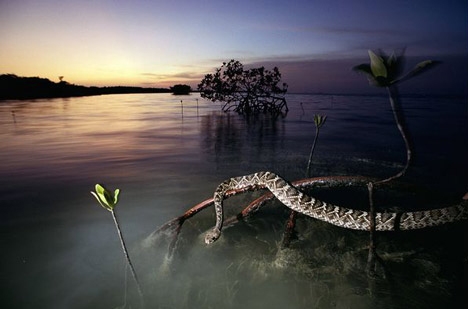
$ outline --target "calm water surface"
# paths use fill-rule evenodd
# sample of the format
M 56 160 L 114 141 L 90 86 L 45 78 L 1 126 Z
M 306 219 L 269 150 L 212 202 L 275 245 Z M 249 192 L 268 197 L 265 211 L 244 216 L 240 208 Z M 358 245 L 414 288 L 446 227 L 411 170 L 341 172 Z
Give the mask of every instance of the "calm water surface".
M 214 224 L 214 210 L 210 208 L 186 222 L 181 233 L 176 253 L 170 265 L 165 264 L 168 241 L 163 237 L 148 237 L 155 229 L 211 195 L 217 185 L 226 178 L 264 170 L 275 171 L 291 181 L 303 177 L 315 130 L 313 113 L 328 114 L 315 152 L 312 173 L 316 175 L 360 175 L 384 177 L 398 171 L 405 159 L 403 144 L 394 123 L 386 97 L 311 95 L 288 95 L 289 113 L 275 120 L 265 116 L 250 119 L 220 112 L 220 106 L 203 100 L 198 95 L 176 96 L 165 94 L 132 94 L 63 99 L 0 102 L 0 221 L 2 249 L 1 260 L 2 285 L 0 289 L 2 308 L 137 308 L 140 304 L 129 274 L 126 287 L 125 263 L 110 214 L 96 204 L 89 192 L 97 182 L 122 191 L 117 211 L 149 308 L 432 308 L 456 306 L 464 301 L 462 292 L 467 289 L 467 226 L 462 224 L 416 232 L 379 234 L 379 249 L 391 276 L 369 281 L 364 274 L 368 234 L 334 227 L 302 216 L 298 221 L 298 236 L 290 250 L 277 251 L 288 210 L 277 203 L 270 203 L 248 221 L 227 229 L 219 241 L 207 248 L 202 241 L 203 233 Z M 422 188 L 423 203 L 406 205 L 404 197 L 388 206 L 423 207 L 445 206 L 460 199 L 468 188 L 468 105 L 465 99 L 429 98 L 404 98 L 403 102 L 416 153 L 415 162 L 404 181 Z M 332 191 L 315 192 L 335 201 L 353 206 L 358 198 L 366 208 L 366 193 Z M 227 202 L 228 214 L 235 214 L 254 197 L 248 195 L 231 199 Z

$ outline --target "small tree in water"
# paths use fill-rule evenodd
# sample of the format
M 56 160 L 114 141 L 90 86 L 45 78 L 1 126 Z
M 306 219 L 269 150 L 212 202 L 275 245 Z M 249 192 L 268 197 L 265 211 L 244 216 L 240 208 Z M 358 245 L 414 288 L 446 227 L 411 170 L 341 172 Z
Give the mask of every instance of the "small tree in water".
M 212 74 L 207 74 L 198 86 L 201 96 L 214 102 L 218 101 L 225 102 L 222 108 L 225 111 L 233 110 L 241 114 L 246 114 L 264 112 L 270 112 L 274 114 L 278 114 L 288 111 L 285 96 L 288 85 L 282 82 L 282 87 L 277 86 L 281 80 L 281 74 L 276 66 L 272 71 L 268 70 L 262 67 L 245 70 L 243 66 L 239 61 L 231 60 L 229 63 L 225 63 Z
M 115 189 L 114 194 L 110 191 L 100 184 L 95 184 L 95 192 L 91 191 L 91 193 L 102 207 L 110 212 L 111 212 L 114 223 L 117 230 L 123 252 L 127 261 L 127 263 L 130 268 L 133 277 L 136 283 L 143 309 L 145 306 L 144 299 L 140 284 L 138 279 L 134 268 L 128 253 L 127 247 L 124 240 L 114 209 L 117 204 L 119 200 L 120 189 Z
M 388 92 L 389 98 L 395 121 L 406 146 L 407 158 L 405 167 L 397 174 L 381 181 L 379 183 L 387 182 L 400 177 L 404 175 L 410 164 L 412 159 L 412 151 L 405 122 L 398 91 L 397 84 L 419 75 L 431 68 L 440 63 L 439 61 L 428 60 L 420 62 L 407 73 L 402 75 L 404 64 L 404 50 L 397 52 L 393 52 L 391 56 L 387 56 L 380 49 L 377 54 L 370 50 L 368 52 L 370 60 L 370 64 L 363 64 L 353 67 L 353 70 L 366 74 L 371 85 L 378 87 L 385 87 Z
M 170 90 L 174 93 L 172 94 L 179 95 L 189 95 L 192 90 L 190 86 L 188 85 L 182 84 L 178 84 L 171 87 L 170 86 Z
M 389 182 L 403 176 L 409 167 L 412 160 L 412 149 L 407 130 L 398 91 L 397 84 L 414 77 L 417 76 L 440 63 L 439 61 L 428 60 L 420 62 L 411 70 L 407 73 L 402 75 L 404 63 L 404 50 L 399 52 L 395 52 L 389 57 L 380 50 L 377 54 L 370 50 L 368 52 L 370 60 L 370 64 L 361 64 L 353 68 L 353 70 L 366 74 L 370 84 L 379 87 L 384 87 L 387 89 L 391 106 L 396 124 L 405 143 L 407 156 L 406 163 L 402 170 L 394 175 L 376 182 L 369 182 L 368 185 L 370 213 L 369 217 L 370 225 L 370 239 L 367 270 L 369 276 L 375 275 L 377 257 L 375 241 L 375 233 L 376 229 L 375 222 L 375 210 L 373 198 L 373 191 L 374 185 Z

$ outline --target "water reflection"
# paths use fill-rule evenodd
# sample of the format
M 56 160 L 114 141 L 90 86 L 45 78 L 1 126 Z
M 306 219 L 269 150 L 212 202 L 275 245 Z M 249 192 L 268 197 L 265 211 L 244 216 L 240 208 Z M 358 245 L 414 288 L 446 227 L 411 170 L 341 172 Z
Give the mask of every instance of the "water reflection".
M 0 157 L 3 172 L 9 171 L 13 174 L 34 175 L 40 173 L 42 167 L 49 166 L 52 173 L 60 171 L 68 176 L 72 174 L 91 169 L 98 173 L 117 171 L 123 175 L 135 177 L 141 172 L 142 163 L 157 159 L 160 163 L 183 154 L 185 149 L 195 149 L 195 140 L 196 127 L 191 126 L 186 116 L 185 126 L 181 128 L 180 117 L 169 103 L 161 104 L 154 102 L 155 106 L 151 108 L 152 102 L 118 102 L 121 101 L 96 103 L 90 98 L 83 98 L 79 103 L 73 105 L 73 109 L 69 110 L 69 101 L 53 100 L 47 101 L 15 104 L 15 126 L 9 126 L 2 122 L 3 134 L 2 142 L 5 150 L 1 152 Z M 23 158 L 27 153 L 29 160 Z M 101 104 L 98 108 L 94 104 Z
M 322 128 L 313 163 L 313 175 L 359 174 L 370 175 L 391 174 L 402 160 L 400 142 L 386 98 L 368 97 L 291 95 L 288 99 L 290 110 L 286 118 L 271 119 L 263 116 L 255 120 L 220 112 L 219 107 L 203 100 L 197 95 L 183 97 L 183 114 L 179 96 L 141 94 L 29 101 L 0 102 L 0 203 L 3 252 L 0 265 L 4 279 L 0 291 L 5 307 L 26 308 L 35 307 L 66 308 L 115 307 L 124 303 L 125 265 L 111 219 L 95 203 L 89 193 L 95 183 L 105 183 L 111 188 L 123 189 L 118 211 L 126 241 L 133 249 L 136 270 L 145 280 L 144 291 L 151 305 L 169 308 L 221 308 L 256 307 L 334 308 L 342 306 L 372 308 L 424 306 L 429 307 L 451 303 L 460 285 L 449 278 L 460 278 L 460 235 L 467 234 L 464 226 L 408 235 L 388 235 L 380 242 L 389 244 L 389 252 L 411 253 L 415 245 L 425 248 L 406 263 L 396 265 L 397 282 L 408 282 L 401 287 L 378 281 L 377 295 L 370 295 L 367 279 L 360 272 L 367 235 L 334 228 L 307 218 L 300 219 L 300 238 L 287 260 L 294 264 L 282 269 L 271 267 L 277 256 L 277 247 L 288 211 L 277 204 L 272 203 L 249 221 L 232 227 L 214 247 L 206 248 L 200 236 L 215 223 L 212 209 L 201 213 L 184 225 L 176 259 L 171 272 L 162 274 L 160 267 L 164 263 L 165 245 L 145 247 L 143 241 L 154 229 L 211 195 L 218 184 L 227 177 L 264 170 L 272 170 L 291 180 L 303 177 L 314 132 L 313 113 L 328 114 L 327 124 Z M 467 143 L 466 105 L 465 101 L 412 99 L 406 102 L 408 123 L 413 132 L 418 160 L 408 180 L 443 189 L 458 198 L 466 191 Z M 234 214 L 251 200 L 252 195 L 231 199 L 227 207 Z M 129 303 L 133 304 L 133 291 L 129 286 Z
M 278 150 L 284 149 L 284 141 L 286 133 L 284 120 L 266 115 L 260 115 L 255 119 L 251 119 L 235 114 L 229 113 L 227 114 L 214 112 L 202 117 L 201 126 L 201 133 L 203 137 L 202 149 L 205 154 L 215 162 L 218 170 L 223 170 L 234 164 L 236 168 L 241 167 L 247 171 L 258 167 L 259 163 L 265 166 L 275 166 L 278 156 Z

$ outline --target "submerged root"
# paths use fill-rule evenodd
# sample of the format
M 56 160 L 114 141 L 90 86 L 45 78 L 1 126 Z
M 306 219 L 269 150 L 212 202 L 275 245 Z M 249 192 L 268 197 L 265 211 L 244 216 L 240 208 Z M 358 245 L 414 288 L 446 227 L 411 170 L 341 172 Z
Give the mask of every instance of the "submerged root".
M 362 271 L 365 267 L 365 254 L 364 249 L 369 247 L 364 244 L 354 251 L 349 252 L 349 246 L 344 245 L 345 241 L 333 232 L 333 235 L 326 235 L 328 228 L 317 231 L 313 231 L 312 234 L 302 233 L 303 239 L 321 239 L 322 245 L 313 245 L 305 250 L 296 250 L 296 243 L 280 246 L 274 258 L 268 258 L 264 261 L 256 261 L 254 268 L 255 272 L 261 274 L 259 277 L 267 276 L 272 271 L 284 270 L 289 271 L 293 270 L 311 277 L 327 277 L 334 276 L 338 273 L 343 274 L 350 274 Z M 167 240 L 167 252 L 161 269 L 161 273 L 169 273 L 175 253 L 178 247 L 181 230 L 185 221 L 214 203 L 213 197 L 196 205 L 188 210 L 182 215 L 169 221 L 151 234 L 144 240 L 143 247 L 150 247 Z M 291 183 L 298 188 L 313 187 L 329 188 L 365 186 L 373 180 L 369 178 L 358 176 L 331 176 L 323 177 L 308 178 Z M 244 220 L 256 212 L 275 196 L 271 193 L 266 193 L 253 201 L 238 214 L 225 220 L 224 229 Z M 233 196 L 252 189 L 250 188 L 228 191 L 227 196 Z M 385 277 L 385 273 L 382 268 L 377 271 L 379 277 Z M 321 224 L 314 222 L 314 226 L 329 226 L 325 223 Z M 387 260 L 388 256 L 383 255 L 383 259 Z M 350 235 L 346 231 L 341 235 Z M 239 240 L 238 243 L 244 243 L 244 240 Z M 329 243 L 323 243 L 327 238 Z
M 170 261 L 174 255 L 174 251 L 177 246 L 178 237 L 185 221 L 198 213 L 214 204 L 214 198 L 209 198 L 190 208 L 184 214 L 167 222 L 149 235 L 144 241 L 143 245 L 148 247 L 158 245 L 165 239 L 169 238 L 169 242 L 167 256 Z M 320 177 L 308 178 L 296 181 L 291 184 L 299 188 L 314 187 L 345 187 L 363 185 L 373 179 L 360 176 L 328 176 L 326 177 Z M 236 223 L 245 219 L 256 212 L 268 202 L 274 198 L 273 193 L 266 193 L 252 202 L 239 213 L 235 216 L 225 219 L 224 228 L 228 228 Z M 244 189 L 230 190 L 225 194 L 225 198 L 227 198 L 242 193 L 250 189 L 249 187 Z

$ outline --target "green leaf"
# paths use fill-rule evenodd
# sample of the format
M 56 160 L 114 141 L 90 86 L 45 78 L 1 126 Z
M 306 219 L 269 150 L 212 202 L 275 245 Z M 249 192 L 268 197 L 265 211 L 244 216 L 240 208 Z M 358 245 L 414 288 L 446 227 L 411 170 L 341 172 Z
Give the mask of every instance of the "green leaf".
M 114 194 L 114 208 L 115 206 L 118 202 L 118 198 L 120 193 L 120 189 L 115 189 Z
M 351 69 L 355 71 L 362 73 L 373 76 L 371 68 L 369 64 L 362 64 L 355 66 Z
M 376 78 L 374 76 L 372 72 L 371 68 L 369 64 L 361 64 L 352 68 L 353 70 L 359 73 L 363 73 L 367 75 L 368 80 L 369 84 L 370 84 L 374 86 L 380 87 L 383 85 L 380 85 Z
M 91 191 L 90 193 L 94 196 L 100 205 L 105 209 L 111 211 L 111 209 L 106 205 L 102 203 L 99 197 L 95 192 Z
M 101 203 L 105 202 L 106 198 L 105 200 L 105 190 L 100 184 L 96 184 L 95 187 L 95 191 L 98 197 L 101 202 Z
M 390 68 L 396 65 L 397 61 L 397 57 L 395 53 L 395 51 L 393 52 L 392 53 L 390 57 L 388 57 L 387 62 L 387 68 Z
M 315 114 L 314 117 L 314 122 L 317 128 L 320 128 L 325 122 L 327 118 L 327 116 L 325 115 L 321 116 L 323 115 Z
M 377 78 L 378 77 L 382 77 L 387 78 L 387 70 L 384 61 L 381 56 L 376 55 L 373 51 L 369 50 L 368 53 L 369 53 L 370 61 L 371 61 L 370 66 L 372 73 L 373 76 Z
M 97 192 L 91 192 L 92 194 L 97 200 L 101 206 L 107 210 L 112 211 L 113 211 L 113 209 L 116 205 L 118 201 L 118 197 L 120 192 L 119 188 L 114 191 L 114 195 L 108 190 L 100 184 L 96 184 L 95 187 L 95 191 Z
M 107 189 L 106 189 L 102 186 L 100 184 L 96 184 L 95 188 L 96 190 L 97 195 L 98 195 L 101 202 L 102 203 L 110 207 L 111 206 L 109 202 L 112 201 L 110 194 Z
M 95 197 L 99 204 L 101 204 L 101 206 L 103 206 L 99 198 L 95 192 L 91 191 L 89 192 Z
M 387 58 L 387 66 L 386 64 L 387 70 L 387 74 L 388 74 L 387 78 L 390 80 L 397 78 L 401 71 L 402 67 L 398 57 L 397 57 L 395 52 L 396 51 L 392 52 L 391 56 Z
M 396 83 L 403 82 L 401 81 L 407 80 L 423 73 L 441 63 L 440 61 L 428 60 L 426 60 L 419 63 L 410 71 L 402 77 L 399 79 L 392 82 L 393 84 Z

